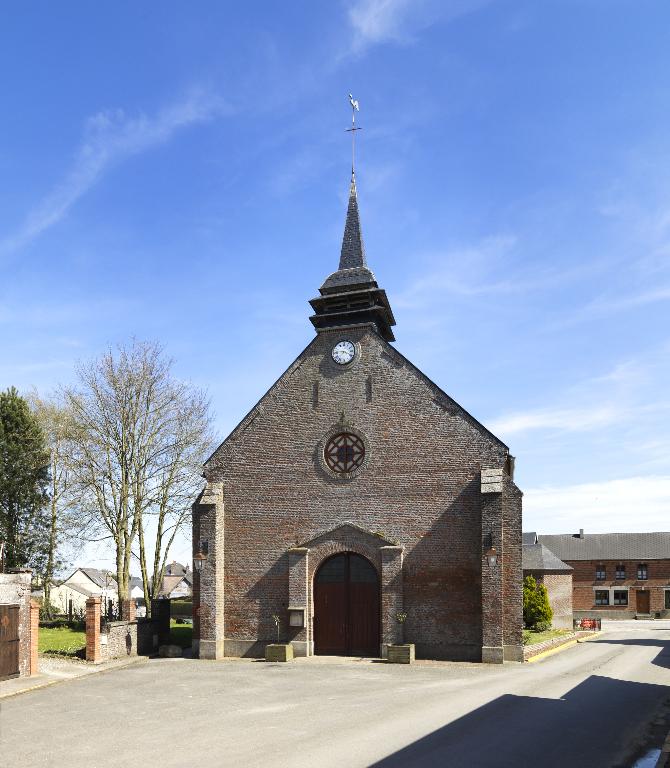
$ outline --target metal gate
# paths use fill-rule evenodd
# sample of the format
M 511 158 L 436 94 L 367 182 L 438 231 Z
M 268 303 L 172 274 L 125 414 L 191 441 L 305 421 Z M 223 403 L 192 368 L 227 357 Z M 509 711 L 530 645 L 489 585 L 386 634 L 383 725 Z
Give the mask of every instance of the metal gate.
M 19 605 L 12 605 L 0 604 L 0 680 L 19 676 Z

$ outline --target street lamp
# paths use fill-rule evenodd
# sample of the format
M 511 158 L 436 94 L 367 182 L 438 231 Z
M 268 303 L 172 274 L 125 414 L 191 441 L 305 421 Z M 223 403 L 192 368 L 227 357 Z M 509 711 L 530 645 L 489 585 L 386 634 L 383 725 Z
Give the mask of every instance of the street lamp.
M 498 563 L 499 556 L 494 546 L 491 546 L 486 550 L 485 555 L 487 559 L 489 567 L 495 567 Z
M 200 540 L 198 549 L 197 553 L 193 556 L 194 566 L 194 570 L 199 573 L 202 571 L 203 564 L 207 560 L 208 556 L 208 540 Z

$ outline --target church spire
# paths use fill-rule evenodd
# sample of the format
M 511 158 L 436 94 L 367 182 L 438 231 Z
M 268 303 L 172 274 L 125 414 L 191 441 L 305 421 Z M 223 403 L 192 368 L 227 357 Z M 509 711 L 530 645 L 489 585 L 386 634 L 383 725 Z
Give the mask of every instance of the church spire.
M 352 109 L 352 126 L 349 130 L 352 134 L 352 171 L 347 212 L 338 270 L 328 276 L 318 291 L 320 295 L 309 301 L 315 313 L 309 318 L 317 331 L 340 327 L 348 327 L 361 325 L 372 326 L 386 341 L 394 341 L 394 336 L 391 328 L 395 322 L 385 291 L 379 288 L 374 275 L 367 265 L 360 223 L 354 165 L 355 134 L 360 128 L 355 125 L 355 114 L 359 109 L 358 103 L 350 93 L 349 98 Z
M 349 195 L 349 199 L 339 265 L 339 270 L 349 269 L 367 266 L 361 229 L 358 205 L 355 174 L 352 169 L 352 174 Z

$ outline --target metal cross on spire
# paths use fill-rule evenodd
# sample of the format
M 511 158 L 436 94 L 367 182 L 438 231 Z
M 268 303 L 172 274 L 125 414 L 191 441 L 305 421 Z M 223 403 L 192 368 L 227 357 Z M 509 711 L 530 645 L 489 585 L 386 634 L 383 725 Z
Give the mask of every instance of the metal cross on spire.
M 355 125 L 355 115 L 358 110 L 359 112 L 359 104 L 358 100 L 354 99 L 351 93 L 349 95 L 349 101 L 352 108 L 352 127 L 346 131 L 352 133 L 352 176 L 354 175 L 355 167 L 355 138 L 356 132 L 362 128 Z

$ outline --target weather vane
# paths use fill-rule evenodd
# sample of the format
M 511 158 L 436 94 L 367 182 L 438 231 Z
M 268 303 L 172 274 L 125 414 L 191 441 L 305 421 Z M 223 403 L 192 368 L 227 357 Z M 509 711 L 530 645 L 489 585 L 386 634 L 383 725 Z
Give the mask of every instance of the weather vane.
M 352 133 L 352 175 L 354 174 L 355 162 L 355 138 L 356 132 L 362 128 L 355 125 L 355 115 L 358 110 L 359 112 L 359 104 L 358 100 L 354 99 L 351 93 L 349 95 L 349 101 L 352 108 L 352 127 L 346 131 Z

